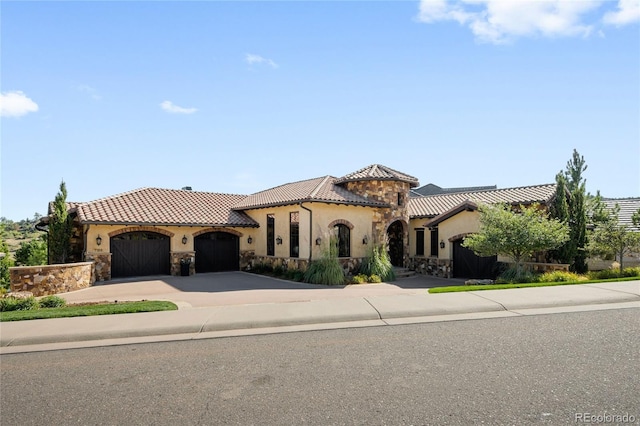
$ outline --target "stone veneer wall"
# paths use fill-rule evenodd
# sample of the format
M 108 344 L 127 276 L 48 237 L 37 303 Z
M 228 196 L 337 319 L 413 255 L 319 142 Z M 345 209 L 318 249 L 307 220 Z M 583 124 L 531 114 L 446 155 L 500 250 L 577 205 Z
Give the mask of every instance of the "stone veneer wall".
M 262 256 L 255 256 L 249 267 L 242 267 L 241 270 L 250 270 L 256 265 L 261 264 L 268 265 L 272 267 L 282 267 L 288 270 L 291 269 L 297 269 L 302 271 L 306 270 L 309 263 L 308 259 L 290 258 L 282 258 Z M 347 275 L 357 274 L 361 264 L 364 260 L 364 258 L 339 258 L 338 261 Z
M 241 250 L 240 253 L 240 270 L 249 270 L 256 264 L 255 259 L 255 250 Z
M 14 267 L 10 268 L 11 291 L 14 292 L 26 291 L 30 292 L 35 296 L 42 296 L 49 295 L 77 290 L 91 286 L 93 283 L 93 277 L 92 272 L 93 266 L 93 262 L 82 262 L 80 263 Z
M 452 278 L 452 270 L 453 264 L 450 259 L 442 259 L 431 257 L 414 257 L 409 259 L 409 269 L 413 270 L 419 274 L 435 276 L 446 278 Z
M 103 281 L 111 279 L 111 253 L 94 253 L 90 252 L 85 254 L 85 261 L 92 261 L 94 264 L 94 281 Z
M 170 267 L 170 274 L 173 276 L 181 276 L 181 265 L 183 260 L 190 262 L 189 263 L 189 276 L 194 275 L 195 273 L 195 251 L 186 251 L 184 252 L 171 252 L 170 255 L 171 266 Z
M 387 229 L 393 222 L 400 220 L 403 224 L 403 266 L 407 267 L 410 261 L 409 256 L 409 213 L 407 209 L 409 198 L 410 184 L 406 182 L 394 181 L 364 180 L 365 181 L 347 182 L 344 186 L 350 191 L 371 199 L 384 202 L 390 205 L 390 208 L 375 208 L 372 226 L 372 233 L 374 238 L 374 242 L 384 241 Z M 398 204 L 398 193 L 403 194 L 402 206 Z

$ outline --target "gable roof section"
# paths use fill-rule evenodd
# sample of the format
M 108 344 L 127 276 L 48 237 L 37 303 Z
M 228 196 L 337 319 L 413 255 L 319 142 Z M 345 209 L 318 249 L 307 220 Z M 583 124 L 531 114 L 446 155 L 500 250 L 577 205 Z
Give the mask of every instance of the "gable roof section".
M 336 180 L 337 185 L 348 182 L 353 182 L 369 180 L 392 181 L 400 181 L 409 183 L 412 188 L 417 187 L 419 183 L 417 178 L 379 164 L 374 164 L 344 176 Z
M 529 204 L 537 202 L 542 204 L 546 204 L 552 200 L 555 194 L 556 184 L 545 184 L 541 185 L 470 192 L 465 192 L 417 197 L 410 197 L 408 206 L 410 216 L 414 218 L 429 218 L 437 216 L 446 212 L 468 201 L 491 204 L 497 203 L 518 204 Z
M 243 210 L 278 206 L 296 204 L 300 202 L 320 202 L 351 205 L 381 207 L 387 204 L 377 201 L 368 199 L 353 193 L 335 184 L 336 178 L 331 176 L 326 176 L 317 178 L 286 184 L 250 195 L 236 203 L 233 208 L 237 210 Z
M 608 209 L 613 209 L 617 203 L 620 207 L 620 210 L 618 214 L 618 223 L 621 225 L 625 225 L 632 229 L 636 231 L 640 231 L 640 227 L 634 227 L 632 220 L 632 216 L 640 207 L 640 198 L 623 198 L 621 199 L 604 199 L 602 200 Z
M 242 212 L 234 211 L 231 207 L 247 196 L 240 195 L 153 188 L 142 188 L 128 192 L 77 205 L 78 217 L 81 223 L 94 224 L 131 224 L 164 225 L 223 226 L 257 227 L 258 223 Z

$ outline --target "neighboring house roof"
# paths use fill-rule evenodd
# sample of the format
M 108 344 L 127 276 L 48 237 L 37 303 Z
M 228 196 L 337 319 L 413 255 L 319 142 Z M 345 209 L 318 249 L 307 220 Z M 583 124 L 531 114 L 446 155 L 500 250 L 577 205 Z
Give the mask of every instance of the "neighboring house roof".
M 417 187 L 419 183 L 417 178 L 390 168 L 379 164 L 374 164 L 344 176 L 335 181 L 336 184 L 340 184 L 348 182 L 353 182 L 369 180 L 390 181 L 400 181 L 409 183 L 411 187 Z
M 529 204 L 537 202 L 545 204 L 552 200 L 555 194 L 556 184 L 544 184 L 540 185 L 521 187 L 469 192 L 465 192 L 415 197 L 410 197 L 408 206 L 410 216 L 416 218 L 429 218 L 437 216 L 446 212 L 454 208 L 467 201 L 492 204 L 496 203 L 519 204 Z
M 613 209 L 617 203 L 620 208 L 618 215 L 618 224 L 625 225 L 637 231 L 640 231 L 640 227 L 633 227 L 632 215 L 640 209 L 640 198 L 622 198 L 620 199 L 604 199 L 602 200 L 608 209 Z
M 236 203 L 233 208 L 237 210 L 244 210 L 256 208 L 261 208 L 295 204 L 302 202 L 317 202 L 378 207 L 388 205 L 381 202 L 369 199 L 353 193 L 335 184 L 337 178 L 330 176 L 326 176 L 317 178 L 286 184 L 250 195 Z
M 258 227 L 257 223 L 243 212 L 233 210 L 232 206 L 247 196 L 241 195 L 227 194 L 154 188 L 142 188 L 128 192 L 77 205 L 76 207 L 80 223 L 97 224 L 178 225 Z
M 487 190 L 493 190 L 497 189 L 497 185 L 487 186 L 464 187 L 454 188 L 443 188 L 431 183 L 415 189 L 411 191 L 411 196 L 421 196 L 443 194 L 447 193 L 466 192 L 471 192 Z

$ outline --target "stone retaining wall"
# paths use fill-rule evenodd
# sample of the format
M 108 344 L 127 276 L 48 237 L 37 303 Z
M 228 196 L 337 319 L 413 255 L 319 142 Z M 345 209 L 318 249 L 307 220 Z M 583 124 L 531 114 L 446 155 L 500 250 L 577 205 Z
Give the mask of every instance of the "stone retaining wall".
M 79 263 L 36 266 L 30 266 L 14 267 L 10 268 L 11 292 L 27 291 L 31 292 L 34 296 L 42 296 L 73 291 L 92 286 L 94 281 L 92 271 L 94 262 L 81 262 Z

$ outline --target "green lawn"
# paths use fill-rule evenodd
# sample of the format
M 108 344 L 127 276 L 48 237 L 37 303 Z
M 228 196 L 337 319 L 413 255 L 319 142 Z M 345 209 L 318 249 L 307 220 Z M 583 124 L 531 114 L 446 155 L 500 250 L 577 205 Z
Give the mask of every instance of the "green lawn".
M 635 281 L 640 280 L 639 277 L 627 277 L 623 278 L 619 278 L 599 280 L 586 280 L 582 281 L 560 282 L 527 283 L 505 284 L 468 285 L 440 287 L 429 289 L 429 293 L 442 293 L 455 292 L 474 291 L 487 290 L 508 289 L 519 288 L 542 287 L 549 286 L 570 285 L 589 284 L 607 282 Z
M 163 301 L 140 301 L 136 302 L 126 302 L 108 303 L 85 305 L 72 305 L 56 308 L 43 308 L 31 310 L 0 312 L 0 321 L 13 321 L 56 318 L 116 314 L 146 312 L 174 310 L 178 309 L 174 303 Z

